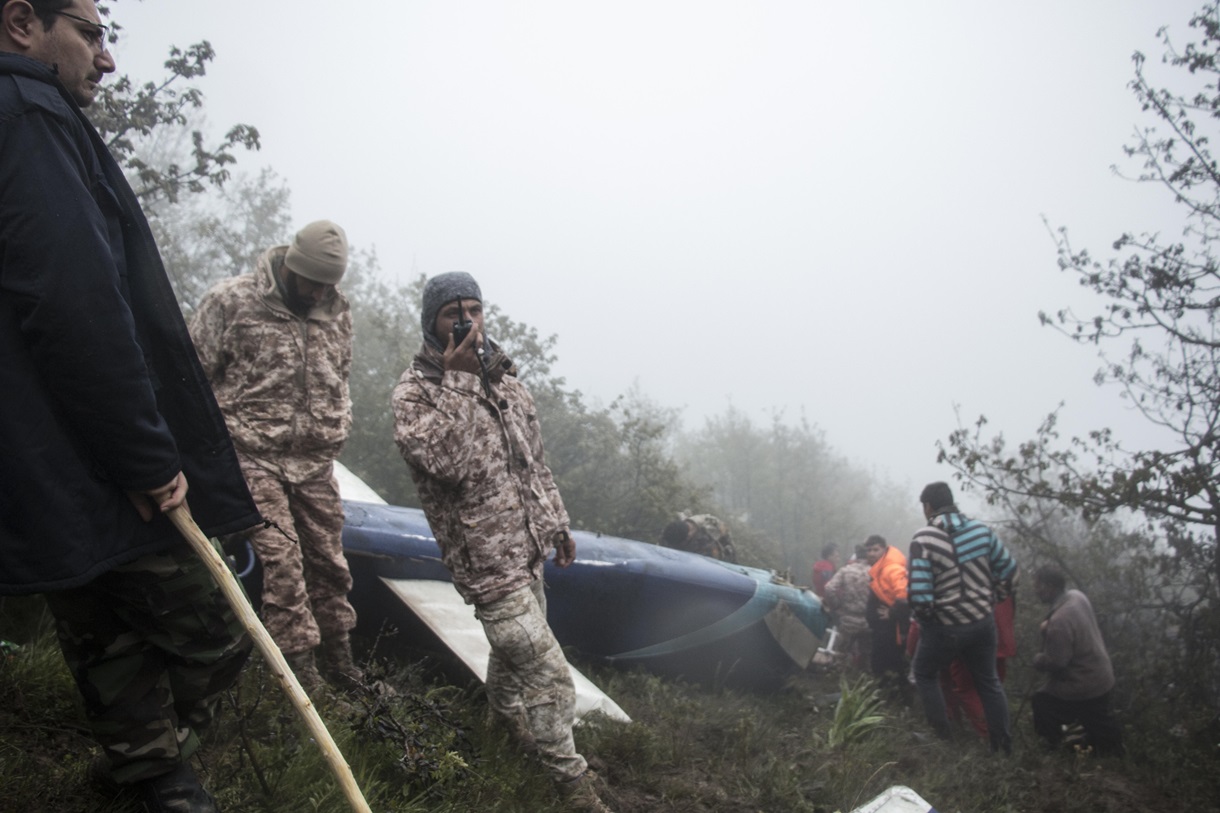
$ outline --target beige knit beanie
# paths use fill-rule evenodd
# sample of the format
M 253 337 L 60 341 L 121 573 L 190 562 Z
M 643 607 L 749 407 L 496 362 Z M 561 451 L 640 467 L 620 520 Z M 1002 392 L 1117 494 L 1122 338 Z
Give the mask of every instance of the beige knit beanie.
M 346 269 L 348 252 L 345 231 L 336 224 L 326 219 L 309 223 L 297 233 L 286 254 L 285 265 L 293 272 L 314 282 L 333 285 L 338 283 Z

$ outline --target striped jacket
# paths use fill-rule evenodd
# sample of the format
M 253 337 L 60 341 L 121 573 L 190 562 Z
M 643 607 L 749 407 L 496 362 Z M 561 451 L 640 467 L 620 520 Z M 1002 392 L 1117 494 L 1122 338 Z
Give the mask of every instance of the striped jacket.
M 921 622 L 958 625 L 980 621 L 992 615 L 994 603 L 1010 591 L 1017 574 L 1017 565 L 1004 545 L 986 525 L 951 510 L 934 517 L 929 525 L 916 533 L 910 547 L 908 601 Z

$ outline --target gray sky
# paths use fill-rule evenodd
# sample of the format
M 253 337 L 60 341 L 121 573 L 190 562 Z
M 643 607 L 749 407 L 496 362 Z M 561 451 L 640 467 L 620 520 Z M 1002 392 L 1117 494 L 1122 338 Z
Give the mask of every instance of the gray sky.
M 968 422 L 982 412 L 1012 440 L 1024 440 L 1062 399 L 1067 432 L 1108 424 L 1135 442 L 1150 442 L 1142 421 L 1123 409 L 1115 392 L 1094 388 L 1095 354 L 1038 325 L 1037 312 L 1090 301 L 1055 265 L 1055 248 L 1041 215 L 1102 256 L 1122 230 L 1179 229 L 1170 197 L 1113 176 L 1136 126 L 1147 124 L 1128 88 L 1135 49 L 1159 62 L 1155 30 L 1167 23 L 1183 43 L 1197 0 L 1034 0 L 1024 3 L 936 2 L 694 1 L 440 0 L 339 5 L 308 0 L 210 0 L 205 4 L 122 0 L 113 9 L 126 37 L 115 52 L 121 70 L 143 79 L 155 75 L 169 45 L 209 39 L 218 57 L 202 85 L 212 126 L 249 122 L 262 131 L 263 152 L 241 158 L 242 169 L 271 166 L 290 184 L 297 223 L 327 217 L 343 224 L 353 244 L 374 249 L 391 279 L 466 269 L 480 280 L 485 297 L 516 319 L 558 337 L 559 368 L 570 384 L 603 404 L 633 385 L 662 405 L 681 409 L 688 428 L 733 405 L 765 425 L 773 409 L 817 423 L 835 448 L 879 474 L 918 485 L 950 474 L 936 465 L 934 444 L 956 427 L 955 404 Z

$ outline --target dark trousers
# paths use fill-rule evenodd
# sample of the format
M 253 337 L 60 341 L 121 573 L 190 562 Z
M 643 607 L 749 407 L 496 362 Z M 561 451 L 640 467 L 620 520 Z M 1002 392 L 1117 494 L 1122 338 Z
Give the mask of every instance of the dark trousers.
M 996 670 L 997 633 L 993 618 L 989 617 L 973 623 L 956 625 L 921 622 L 919 643 L 912 663 L 916 685 L 929 724 L 938 735 L 948 738 L 951 733 L 939 676 L 955 659 L 959 659 L 970 674 L 982 704 L 992 750 L 1011 751 L 1011 733 L 1007 699 Z
M 870 620 L 871 638 L 870 667 L 879 684 L 905 705 L 910 705 L 912 701 L 910 685 L 907 676 L 907 667 L 904 646 L 898 639 L 898 625 L 894 618 Z
M 1119 755 L 1123 753 L 1121 728 L 1110 712 L 1110 692 L 1089 700 L 1064 700 L 1044 692 L 1035 692 L 1031 702 L 1035 732 L 1052 746 L 1056 746 L 1063 740 L 1063 726 L 1078 723 L 1084 728 L 1087 744 L 1103 755 Z
M 199 745 L 198 734 L 211 722 L 220 692 L 232 685 L 250 652 L 251 642 L 200 558 L 185 543 L 159 554 L 151 554 L 108 571 L 82 587 L 45 594 L 55 619 L 60 646 L 83 697 L 85 712 L 96 740 L 102 745 L 117 782 L 132 782 L 163 774 L 190 757 Z

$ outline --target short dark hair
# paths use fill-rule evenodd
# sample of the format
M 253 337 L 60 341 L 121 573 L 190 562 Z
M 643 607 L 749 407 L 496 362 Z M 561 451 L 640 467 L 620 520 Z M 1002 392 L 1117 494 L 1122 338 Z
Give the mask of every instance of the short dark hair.
M 823 559 L 828 559 L 839 552 L 838 546 L 833 544 L 829 544 L 822 547 L 821 555 Z
M 884 537 L 875 534 L 870 536 L 865 540 L 864 547 L 866 548 L 875 546 L 888 547 L 888 544 Z
M 953 506 L 954 502 L 952 492 L 948 484 L 942 481 L 938 481 L 926 485 L 920 495 L 920 501 L 935 510 Z
M 662 542 L 670 546 L 679 545 L 685 543 L 690 534 L 690 527 L 686 521 L 680 519 L 669 523 L 665 527 L 662 534 Z
M 1035 582 L 1046 586 L 1054 590 L 1058 593 L 1063 592 L 1066 588 L 1066 578 L 1062 571 L 1057 567 L 1053 565 L 1042 565 L 1035 573 Z
M 68 8 L 73 0 L 26 0 L 30 5 L 41 22 L 44 30 L 49 30 L 58 18 L 58 12 Z M 8 0 L 0 0 L 0 11 L 7 4 Z
M 867 554 L 865 545 L 856 545 L 854 549 L 854 554 L 856 559 L 864 559 Z

